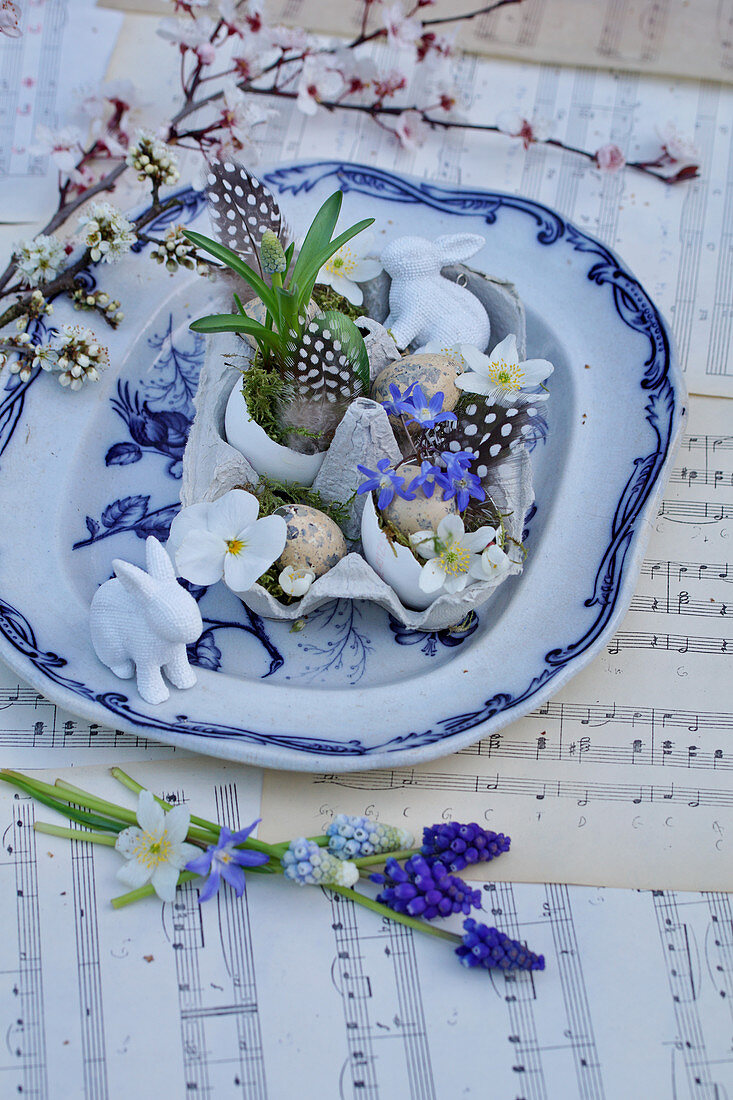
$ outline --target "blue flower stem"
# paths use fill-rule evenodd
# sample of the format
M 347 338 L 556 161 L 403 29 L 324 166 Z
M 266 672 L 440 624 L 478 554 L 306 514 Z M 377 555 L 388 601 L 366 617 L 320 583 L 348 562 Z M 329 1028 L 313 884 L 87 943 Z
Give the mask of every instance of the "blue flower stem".
M 116 843 L 116 837 L 106 833 L 75 830 L 54 825 L 46 822 L 37 821 L 33 824 L 35 831 L 53 836 L 93 843 L 114 847 Z
M 461 944 L 463 941 L 461 936 L 404 914 L 398 913 L 386 906 L 350 888 L 329 884 L 329 889 L 345 897 L 385 918 L 400 923 L 417 931 L 446 939 L 455 944 Z
M 397 860 L 407 859 L 421 852 L 421 848 L 411 848 L 413 849 L 391 851 L 375 855 L 357 858 L 351 861 L 359 868 L 369 867 L 377 865 L 383 865 L 389 859 L 393 858 Z

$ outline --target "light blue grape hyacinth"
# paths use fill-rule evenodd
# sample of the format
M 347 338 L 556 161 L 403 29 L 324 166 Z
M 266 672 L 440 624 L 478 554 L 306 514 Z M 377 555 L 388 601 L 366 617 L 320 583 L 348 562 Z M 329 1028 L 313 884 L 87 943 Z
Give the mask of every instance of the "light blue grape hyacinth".
M 344 887 L 352 887 L 359 879 L 359 870 L 353 863 L 338 859 L 326 849 L 320 847 L 314 842 L 302 837 L 292 840 L 281 858 L 284 876 L 299 885 L 336 885 Z
M 348 860 L 408 849 L 413 846 L 413 835 L 406 830 L 377 822 L 367 817 L 338 814 L 326 830 L 326 834 L 329 838 L 328 851 L 340 860 Z

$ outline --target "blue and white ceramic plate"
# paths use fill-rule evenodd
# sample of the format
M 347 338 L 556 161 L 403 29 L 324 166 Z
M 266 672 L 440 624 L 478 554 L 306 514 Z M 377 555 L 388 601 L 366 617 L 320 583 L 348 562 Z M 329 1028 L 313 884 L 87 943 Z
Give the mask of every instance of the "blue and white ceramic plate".
M 460 631 L 418 632 L 405 629 L 374 605 L 339 600 L 313 614 L 301 632 L 257 618 L 220 585 L 201 596 L 205 631 L 191 654 L 199 670 L 198 685 L 155 707 L 142 702 L 131 681 L 120 681 L 96 659 L 89 640 L 88 610 L 95 587 L 110 576 L 113 557 L 144 563 L 144 538 L 151 533 L 164 540 L 178 505 L 181 462 L 205 342 L 187 329 L 189 320 L 206 310 L 207 282 L 182 273 L 173 277 L 142 253 L 88 274 L 124 303 L 125 322 L 108 336 L 112 365 L 100 383 L 74 395 L 43 373 L 24 383 L 5 373 L 0 408 L 0 657 L 51 700 L 92 721 L 213 755 L 279 768 L 335 771 L 413 764 L 456 751 L 539 706 L 602 650 L 628 606 L 684 417 L 684 391 L 667 328 L 646 292 L 612 252 L 544 206 L 515 196 L 433 185 L 364 166 L 319 161 L 278 168 L 265 176 L 297 230 L 305 226 L 329 192 L 344 190 L 344 224 L 370 214 L 387 236 L 411 233 L 428 236 L 464 230 L 485 235 L 486 245 L 472 266 L 514 281 L 528 309 L 529 354 L 554 362 L 546 432 L 532 451 L 537 501 L 527 535 L 528 560 L 523 574 L 506 582 L 492 602 Z M 181 209 L 165 218 L 207 229 L 202 195 L 190 189 L 180 192 Z M 102 323 L 59 306 L 50 320 Z

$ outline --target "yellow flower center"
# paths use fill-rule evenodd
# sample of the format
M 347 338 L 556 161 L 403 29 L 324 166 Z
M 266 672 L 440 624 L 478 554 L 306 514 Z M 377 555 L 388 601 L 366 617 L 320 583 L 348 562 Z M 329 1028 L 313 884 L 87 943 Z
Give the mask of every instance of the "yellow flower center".
M 470 560 L 470 551 L 464 547 L 458 544 L 451 544 L 443 549 L 439 555 L 439 560 L 443 569 L 447 575 L 456 575 L 465 573 L 468 571 Z
M 339 251 L 332 256 L 325 264 L 326 270 L 332 274 L 343 276 L 348 278 L 354 270 L 358 262 L 358 258 L 348 246 L 343 246 Z
M 226 540 L 227 552 L 236 556 L 242 552 L 245 546 L 243 540 L 236 538 Z
M 520 389 L 524 378 L 524 373 L 521 369 L 520 364 L 514 363 L 507 364 L 504 359 L 489 363 L 489 376 L 494 384 L 499 387 L 507 389 Z
M 160 836 L 146 832 L 141 835 L 134 849 L 134 858 L 149 868 L 154 868 L 162 863 L 168 862 L 172 852 L 172 846 L 165 829 Z

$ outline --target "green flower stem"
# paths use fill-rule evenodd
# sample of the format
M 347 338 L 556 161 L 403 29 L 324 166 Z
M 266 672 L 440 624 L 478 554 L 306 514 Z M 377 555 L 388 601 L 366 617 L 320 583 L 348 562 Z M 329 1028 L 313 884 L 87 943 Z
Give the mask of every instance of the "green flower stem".
M 417 931 L 446 939 L 453 943 L 459 944 L 463 942 L 461 936 L 404 914 L 398 913 L 386 906 L 372 899 L 349 888 L 329 884 L 329 889 L 343 896 L 389 920 L 401 923 Z
M 202 818 L 192 814 L 190 818 L 192 825 L 200 827 L 196 829 L 190 829 L 188 836 L 210 843 L 214 844 L 218 841 L 221 830 L 221 826 L 215 822 Z M 253 838 L 249 838 L 237 847 L 263 852 L 272 857 L 279 858 L 277 846 L 266 844 Z M 112 776 L 129 789 L 139 794 L 145 788 L 126 773 L 120 767 L 114 767 L 110 769 Z M 154 795 L 157 802 L 167 812 L 171 807 L 161 799 Z
M 315 843 L 320 847 L 328 847 L 329 837 L 325 835 L 319 835 L 317 836 L 306 837 L 306 840 Z M 292 842 L 292 841 L 279 842 L 271 846 L 276 852 L 279 857 L 287 850 Z
M 136 818 L 133 812 L 123 807 L 99 798 L 57 780 L 57 785 L 52 785 L 10 769 L 1 769 L 0 778 L 21 787 L 40 800 L 42 795 L 59 803 L 70 804 L 74 803 L 129 823 L 136 824 Z M 60 812 L 66 813 L 66 808 L 60 808 Z
M 75 830 L 68 828 L 61 827 L 45 822 L 36 821 L 33 828 L 38 832 L 62 838 L 71 839 L 114 847 L 116 843 L 116 837 L 103 833 Z
M 111 903 L 114 909 L 119 909 L 144 898 L 156 894 L 152 886 L 149 883 L 137 889 L 111 899 Z M 184 871 L 179 875 L 178 882 L 178 886 L 199 877 L 196 873 L 188 871 Z
M 28 794 L 36 800 L 64 816 L 88 827 L 107 830 L 111 832 L 118 833 L 125 826 L 121 823 L 112 821 L 94 814 L 89 813 L 61 802 L 56 798 L 51 798 L 38 792 L 31 784 L 0 773 L 0 779 L 9 783 Z
M 399 860 L 407 859 L 416 854 L 421 852 L 421 848 L 411 848 L 413 849 L 391 851 L 386 853 L 363 857 L 352 860 L 358 868 L 370 867 L 376 865 L 385 864 L 386 860 L 392 858 Z

